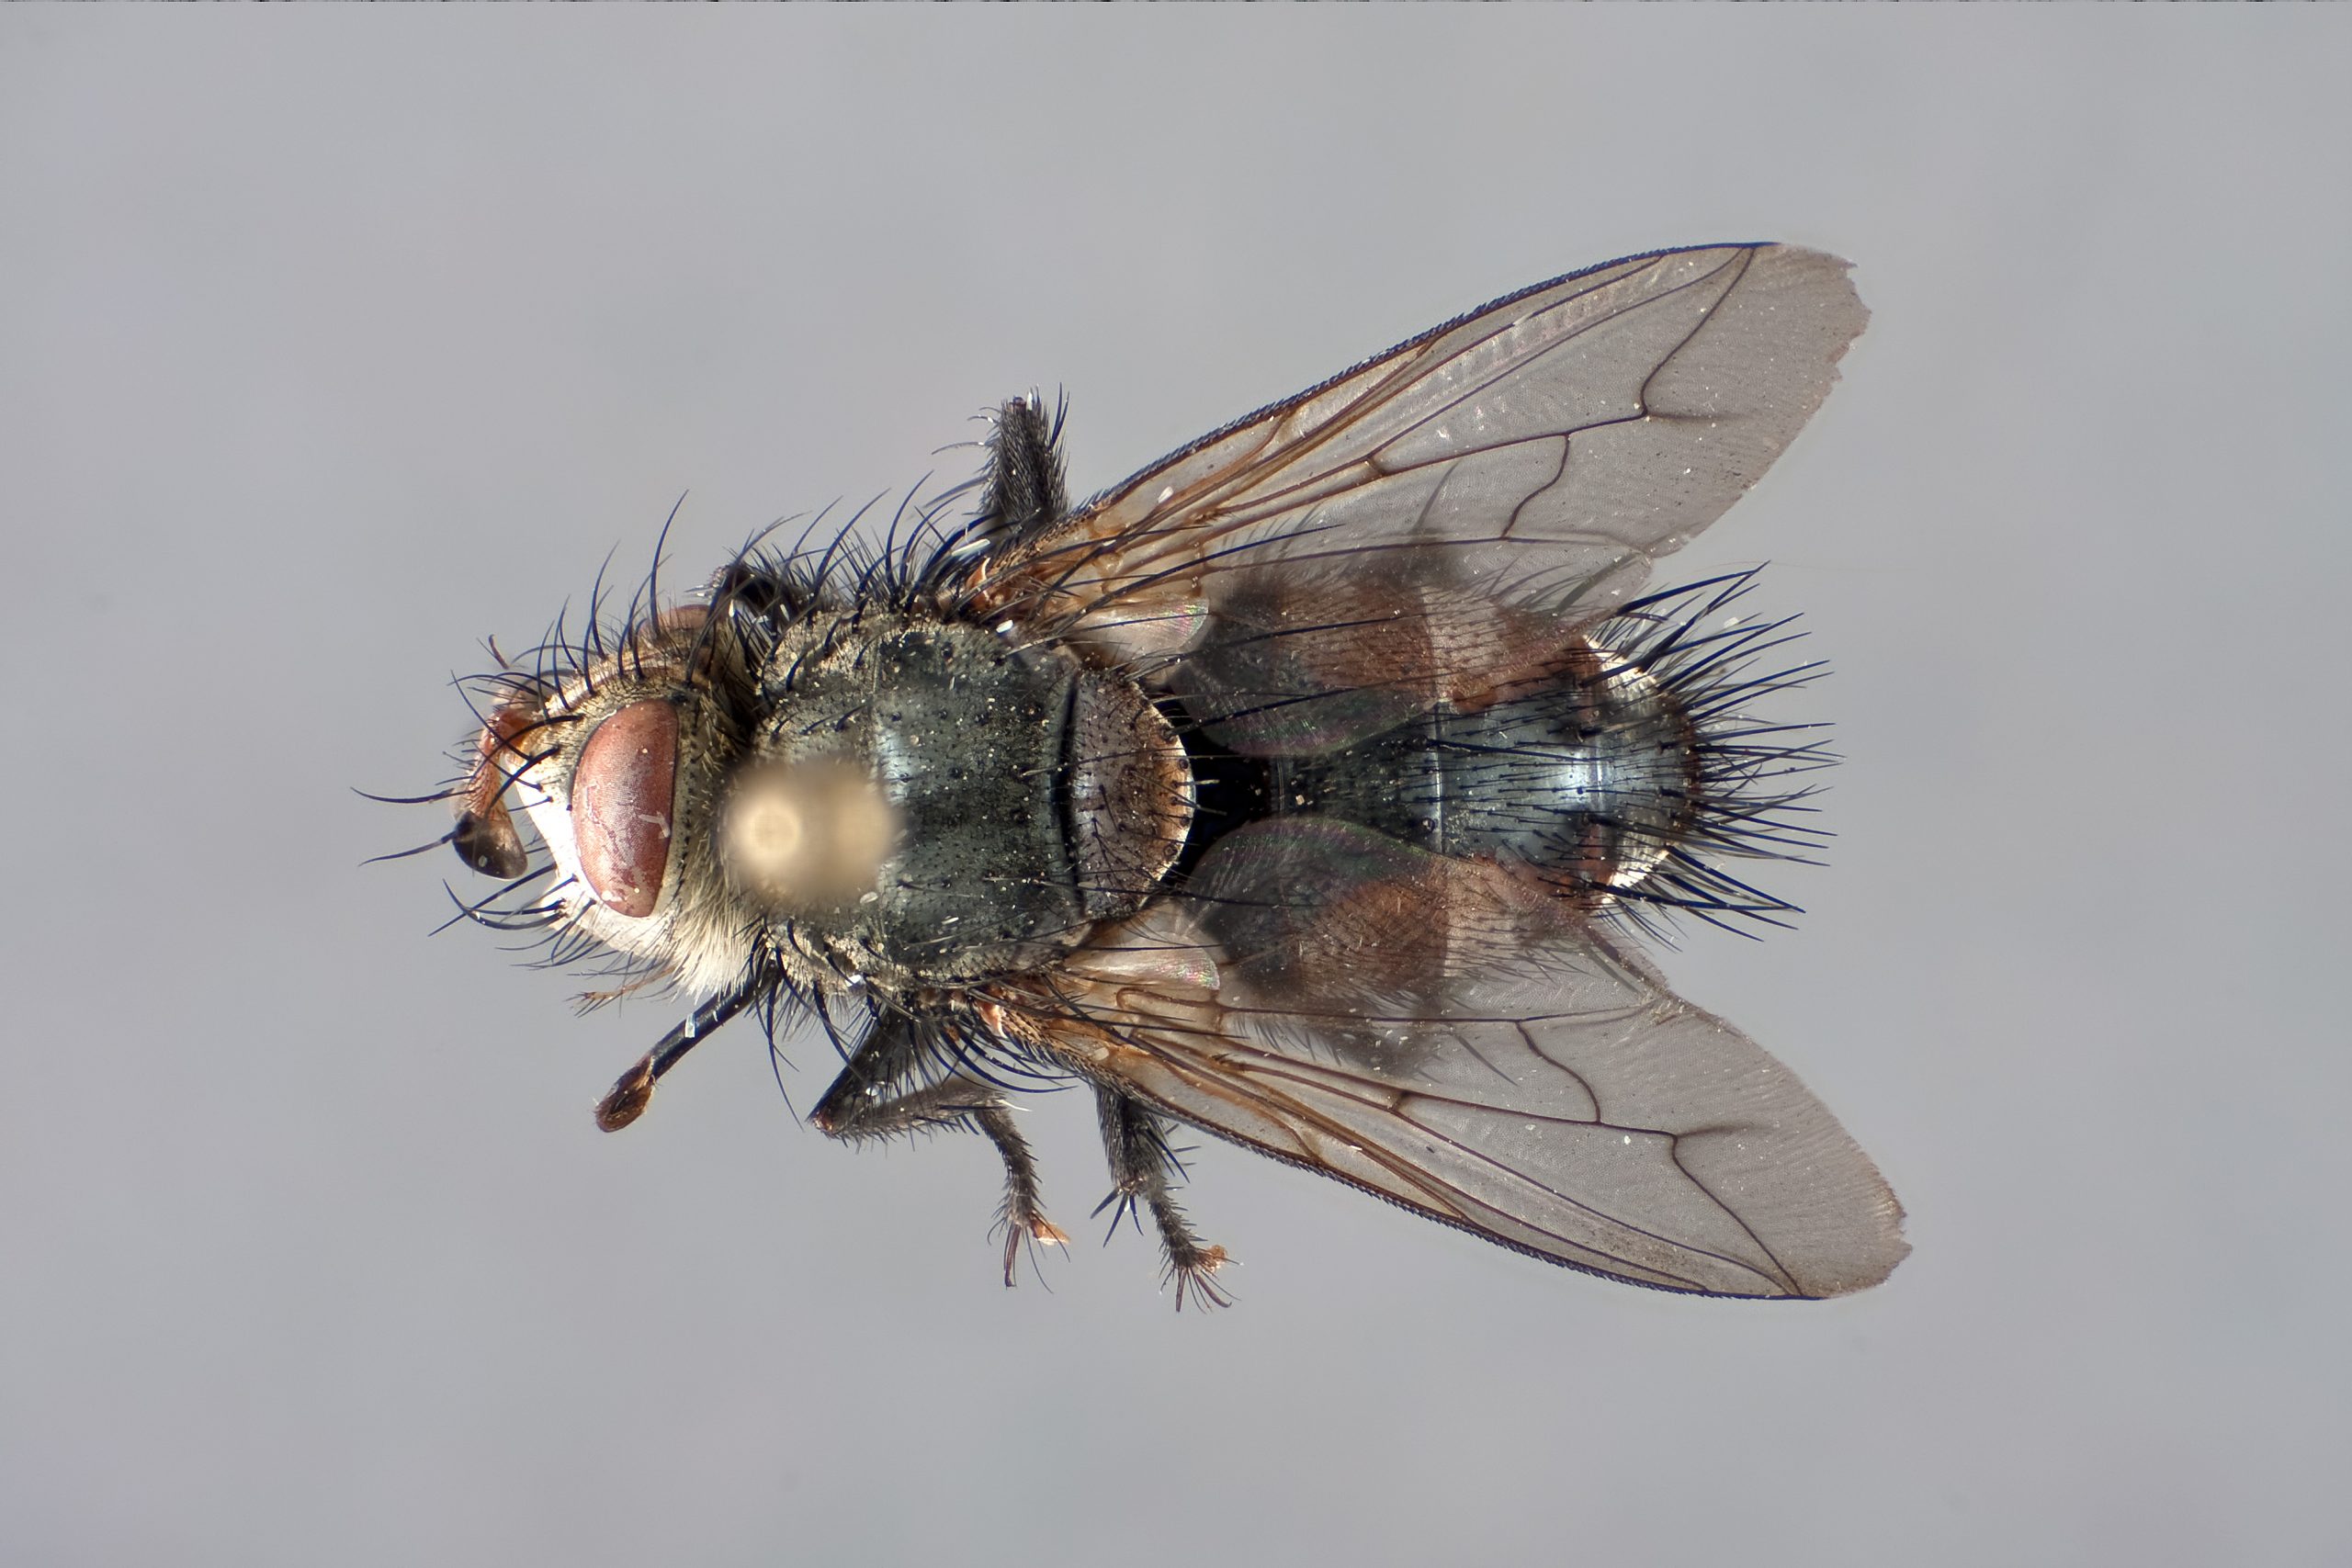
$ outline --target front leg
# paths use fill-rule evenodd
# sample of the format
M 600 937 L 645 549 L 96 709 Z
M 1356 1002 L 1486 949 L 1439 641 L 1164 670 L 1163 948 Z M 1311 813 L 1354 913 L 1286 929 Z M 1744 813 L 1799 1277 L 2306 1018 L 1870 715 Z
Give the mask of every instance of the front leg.
M 1144 1103 L 1108 1087 L 1096 1088 L 1102 1136 L 1114 1190 L 1095 1213 L 1115 1206 L 1113 1224 L 1135 1216 L 1138 1202 L 1150 1211 L 1160 1237 L 1167 1266 L 1166 1280 L 1173 1284 L 1178 1310 L 1182 1311 L 1189 1292 L 1204 1306 L 1228 1306 L 1231 1299 L 1212 1278 L 1228 1260 L 1223 1247 L 1202 1242 L 1170 1193 L 1171 1179 L 1182 1176 L 1182 1162 L 1167 1142 L 1167 1123 Z
M 1069 513 L 1062 459 L 1058 447 L 1061 417 L 1058 410 L 1050 419 L 1033 399 L 1014 398 L 1000 406 L 989 442 L 989 459 L 988 496 L 981 513 L 990 536 L 1014 539 L 1061 521 Z
M 956 1129 L 978 1132 L 992 1142 L 1006 1168 L 1006 1189 L 998 1221 L 1005 1235 L 1004 1280 L 1011 1287 L 1023 1244 L 1066 1245 L 1068 1237 L 1042 1213 L 1036 1164 L 1025 1139 L 1015 1126 L 1009 1100 L 1000 1090 L 957 1073 L 922 1082 L 930 1059 L 906 1019 L 887 1018 L 878 1021 L 808 1118 L 827 1136 L 852 1143 L 933 1130 Z

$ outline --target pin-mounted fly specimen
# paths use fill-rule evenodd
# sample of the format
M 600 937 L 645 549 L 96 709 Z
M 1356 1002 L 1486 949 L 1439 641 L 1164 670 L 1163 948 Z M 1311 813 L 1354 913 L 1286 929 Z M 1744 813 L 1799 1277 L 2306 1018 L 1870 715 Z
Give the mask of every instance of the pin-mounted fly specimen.
M 1839 260 L 1799 249 L 1742 243 L 1635 256 L 1514 293 L 1204 438 L 1078 507 L 1065 501 L 1058 416 L 1017 399 L 997 413 L 981 479 L 906 518 L 879 549 L 847 537 L 747 548 L 692 597 L 664 605 L 650 581 L 629 607 L 490 674 L 448 841 L 503 890 L 468 910 L 487 923 L 544 927 L 557 960 L 605 952 L 696 1004 L 599 1106 L 605 1128 L 628 1125 L 689 1048 L 739 1014 L 821 1020 L 846 1058 L 809 1120 L 848 1142 L 951 1127 L 979 1133 L 1002 1156 L 1005 1279 L 1025 1243 L 1058 1242 L 1011 1097 L 1041 1080 L 1082 1081 L 1097 1102 L 1116 1213 L 1156 1227 L 1178 1301 L 1221 1302 L 1222 1249 L 1199 1238 L 1175 1200 L 1177 1123 L 1248 1146 L 1524 1253 L 1637 1284 L 1724 1296 L 1823 1297 L 1875 1284 L 1905 1256 L 1900 1207 L 1869 1159 L 1797 1078 L 1738 1031 L 1675 997 L 1637 942 L 1666 920 L 1770 926 L 1794 908 L 1736 869 L 1812 848 L 1804 775 L 1826 755 L 1753 705 L 1810 673 L 1781 665 L 1786 622 L 1733 617 L 1749 573 L 1644 593 L 1652 560 L 1682 547 L 1757 480 L 1822 402 L 1866 316 Z

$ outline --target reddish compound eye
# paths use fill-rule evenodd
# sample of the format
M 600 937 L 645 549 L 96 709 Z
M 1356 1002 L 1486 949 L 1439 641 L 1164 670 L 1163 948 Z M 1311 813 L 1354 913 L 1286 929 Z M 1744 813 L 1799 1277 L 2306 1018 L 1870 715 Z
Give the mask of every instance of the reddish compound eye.
M 604 720 L 585 744 L 573 775 L 570 801 L 572 829 L 582 872 L 599 902 L 615 913 L 634 919 L 650 915 L 658 899 L 670 855 L 678 732 L 677 710 L 666 701 L 634 702 Z

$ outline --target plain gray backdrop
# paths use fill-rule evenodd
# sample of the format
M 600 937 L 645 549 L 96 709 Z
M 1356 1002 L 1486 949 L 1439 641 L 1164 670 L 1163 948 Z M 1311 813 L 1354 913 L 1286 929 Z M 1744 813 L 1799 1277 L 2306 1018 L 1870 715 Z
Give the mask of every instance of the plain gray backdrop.
M 2346 498 L 2352 482 L 2352 14 L 2241 11 L 94 12 L 0 12 L 0 529 L 6 532 L 6 1089 L 0 1111 L 0 1558 L 12 1564 L 1189 1562 L 2326 1563 L 2351 1559 L 2347 1231 Z M 608 551 L 634 577 L 672 505 L 681 582 L 771 519 L 967 473 L 980 410 L 1031 386 L 1069 390 L 1074 489 L 1101 486 L 1216 424 L 1516 286 L 1635 250 L 1770 237 L 1847 254 L 1875 319 L 1826 409 L 1765 483 L 1669 569 L 1685 577 L 1769 559 L 1759 605 L 1799 611 L 1837 674 L 1799 705 L 1838 723 L 1829 869 L 1770 873 L 1811 914 L 1767 942 L 1694 933 L 1668 970 L 1793 1066 L 1875 1156 L 1909 1207 L 1915 1255 L 1881 1290 L 1818 1305 L 1678 1300 L 1548 1269 L 1217 1144 L 1200 1154 L 1190 1204 L 1240 1260 L 1232 1312 L 1175 1315 L 1148 1243 L 1083 1220 L 1105 1185 L 1084 1099 L 1035 1102 L 1051 1209 L 1083 1239 L 1010 1292 L 995 1278 L 993 1156 L 975 1139 L 852 1153 L 797 1123 L 749 1027 L 707 1045 L 625 1136 L 598 1134 L 589 1106 L 676 1013 L 658 998 L 573 1019 L 578 976 L 519 969 L 489 932 L 430 933 L 469 877 L 446 854 L 361 866 L 444 830 L 445 816 L 356 798 L 432 788 L 469 721 L 447 681 L 582 599 Z M 806 1111 L 831 1064 L 815 1036 L 786 1041 L 792 1104 Z

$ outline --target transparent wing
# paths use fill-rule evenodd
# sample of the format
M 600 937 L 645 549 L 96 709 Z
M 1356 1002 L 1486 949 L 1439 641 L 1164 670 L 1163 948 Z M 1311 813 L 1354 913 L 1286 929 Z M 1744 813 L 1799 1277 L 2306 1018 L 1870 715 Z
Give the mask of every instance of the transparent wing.
M 1777 245 L 1725 245 L 1630 258 L 1535 287 L 1441 327 L 1307 392 L 1263 410 L 1157 464 L 984 564 L 974 585 L 979 602 L 1105 638 L 1125 657 L 1181 652 L 1218 609 L 1233 580 L 1280 563 L 1407 556 L 1417 580 L 1436 576 L 1477 598 L 1540 602 L 1575 622 L 1599 616 L 1634 592 L 1653 558 L 1680 547 L 1757 480 L 1827 395 L 1840 355 L 1868 319 L 1839 259 Z
M 1905 1255 L 1899 1204 L 1870 1160 L 1794 1076 L 1738 1031 L 1675 997 L 1653 969 L 1545 890 L 1495 864 L 1423 856 L 1416 874 L 1385 868 L 1319 903 L 1272 891 L 1291 876 L 1278 846 L 1261 844 L 1238 860 L 1244 869 L 1199 897 L 1169 897 L 1097 938 L 1054 977 L 1054 990 L 1015 1003 L 1015 1029 L 1080 1071 L 1120 1087 L 1185 1122 L 1502 1244 L 1592 1272 L 1668 1290 L 1731 1296 L 1830 1296 L 1877 1284 Z

